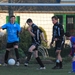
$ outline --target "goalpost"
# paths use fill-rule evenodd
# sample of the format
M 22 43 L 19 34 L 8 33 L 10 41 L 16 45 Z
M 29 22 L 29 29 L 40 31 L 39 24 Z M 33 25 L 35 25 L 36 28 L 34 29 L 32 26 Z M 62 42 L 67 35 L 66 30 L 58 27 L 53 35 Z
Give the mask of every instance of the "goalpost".
M 75 6 L 75 3 L 60 3 L 62 4 L 58 3 L 0 3 L 0 6 Z

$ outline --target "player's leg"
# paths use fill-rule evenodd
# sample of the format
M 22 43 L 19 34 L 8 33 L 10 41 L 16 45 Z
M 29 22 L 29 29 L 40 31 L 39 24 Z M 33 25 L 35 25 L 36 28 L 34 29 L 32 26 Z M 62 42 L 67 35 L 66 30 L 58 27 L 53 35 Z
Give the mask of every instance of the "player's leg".
M 56 50 L 56 65 L 51 69 L 61 69 L 62 67 L 62 58 L 60 54 L 61 52 L 61 50 Z
M 56 64 L 57 63 L 60 69 L 61 67 L 62 69 L 62 59 L 61 54 L 61 50 L 56 50 L 57 58 Z
M 45 69 L 45 67 L 40 58 L 38 55 L 38 50 L 35 50 L 34 53 L 34 55 L 39 65 L 40 65 L 40 69 Z
M 56 65 L 51 69 L 58 69 L 62 68 L 62 59 L 61 54 L 61 50 L 62 44 L 61 46 L 62 41 L 57 41 L 55 45 L 55 47 L 56 53 L 55 51 L 56 55 Z
M 20 65 L 19 61 L 19 57 L 18 48 L 18 42 L 15 42 L 13 43 L 14 47 L 15 53 L 17 61 L 16 64 L 18 67 Z
M 4 58 L 4 62 L 3 66 L 7 66 L 8 62 L 8 58 L 10 50 L 12 46 L 12 44 L 11 43 L 7 43 L 6 50 Z
M 35 45 L 31 45 L 31 46 L 28 51 L 27 58 L 25 61 L 25 64 L 23 65 L 28 66 L 29 61 L 30 61 L 33 50 L 36 48 Z

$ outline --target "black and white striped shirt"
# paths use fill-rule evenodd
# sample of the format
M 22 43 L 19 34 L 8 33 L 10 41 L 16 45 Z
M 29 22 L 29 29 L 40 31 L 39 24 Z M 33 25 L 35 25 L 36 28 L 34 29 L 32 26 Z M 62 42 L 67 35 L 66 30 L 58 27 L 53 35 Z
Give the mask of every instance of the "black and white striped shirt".
M 42 32 L 42 30 L 38 28 L 39 27 L 34 24 L 32 24 L 31 28 L 32 26 L 32 33 L 36 34 L 35 35 L 35 37 L 32 37 L 32 43 L 35 43 L 39 45 L 40 43 L 41 45 L 41 39 L 40 35 Z
M 56 23 L 55 25 L 54 23 L 53 29 L 52 42 L 53 44 L 54 39 L 57 38 L 59 40 L 63 40 L 64 34 L 64 30 L 62 25 L 58 23 Z

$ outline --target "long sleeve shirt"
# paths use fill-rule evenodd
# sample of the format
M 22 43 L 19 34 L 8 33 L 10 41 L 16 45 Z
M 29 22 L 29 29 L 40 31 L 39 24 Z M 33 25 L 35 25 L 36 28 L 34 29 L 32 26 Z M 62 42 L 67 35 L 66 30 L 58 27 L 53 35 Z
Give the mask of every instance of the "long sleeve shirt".
M 32 24 L 32 31 L 35 35 L 35 37 L 32 37 L 32 42 L 37 44 L 41 44 L 41 39 L 40 34 L 43 32 L 38 28 L 39 27 L 34 24 Z
M 53 43 L 55 38 L 57 38 L 57 40 L 63 40 L 64 32 L 63 26 L 61 24 L 57 23 L 55 25 L 54 23 L 53 30 L 52 34 L 53 33 L 52 35 L 52 39 L 51 43 Z

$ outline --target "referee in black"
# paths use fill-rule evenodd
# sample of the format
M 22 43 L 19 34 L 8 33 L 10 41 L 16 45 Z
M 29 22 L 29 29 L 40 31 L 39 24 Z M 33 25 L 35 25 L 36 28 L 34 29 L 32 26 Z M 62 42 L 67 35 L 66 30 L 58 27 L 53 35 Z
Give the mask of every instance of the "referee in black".
M 34 55 L 37 61 L 40 66 L 40 69 L 46 69 L 44 65 L 38 55 L 38 47 L 41 43 L 41 39 L 40 35 L 41 35 L 43 40 L 46 42 L 45 38 L 44 37 L 43 32 L 37 27 L 39 26 L 37 26 L 33 23 L 32 19 L 29 18 L 29 20 L 28 18 L 26 22 L 29 26 L 28 30 L 30 34 L 32 39 L 32 43 L 28 51 L 27 59 L 26 60 L 24 65 L 27 66 L 28 66 L 28 64 L 30 60 L 32 54 L 34 51 Z
M 57 16 L 53 16 L 52 19 L 53 25 L 54 23 L 53 30 L 52 40 L 50 44 L 51 47 L 53 43 L 55 40 L 55 46 L 56 60 L 56 65 L 51 69 L 62 69 L 62 63 L 61 50 L 63 46 L 64 42 L 64 30 L 62 25 L 58 23 L 58 17 Z

